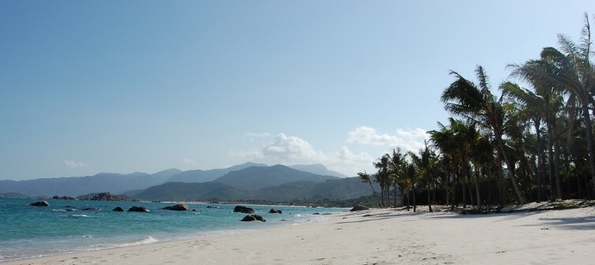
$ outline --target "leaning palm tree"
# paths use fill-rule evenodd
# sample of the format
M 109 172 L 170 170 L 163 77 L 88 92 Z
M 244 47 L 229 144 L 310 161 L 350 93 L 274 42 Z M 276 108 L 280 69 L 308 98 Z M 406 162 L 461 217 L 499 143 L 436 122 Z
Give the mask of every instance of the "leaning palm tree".
M 591 46 L 592 45 L 589 19 L 587 14 L 585 14 L 585 23 L 581 35 L 581 41 L 577 44 L 565 36 L 559 35 L 560 50 L 550 47 L 545 47 L 541 53 L 541 60 L 531 60 L 522 65 L 513 65 L 514 68 L 513 75 L 543 87 L 552 87 L 568 94 L 570 100 L 577 100 L 579 103 L 585 129 L 593 189 L 595 192 L 595 149 L 593 137 L 593 130 L 590 111 L 590 105 L 594 105 L 595 101 L 593 95 L 595 92 L 595 69 L 590 57 L 592 55 Z
M 450 86 L 446 88 L 441 97 L 441 101 L 445 103 L 445 109 L 454 114 L 459 115 L 478 124 L 491 131 L 498 146 L 498 151 L 506 163 L 514 190 L 520 203 L 525 203 L 525 198 L 520 188 L 515 175 L 515 166 L 507 152 L 507 147 L 503 139 L 504 129 L 504 113 L 501 100 L 496 99 L 494 95 L 492 94 L 488 85 L 488 78 L 481 66 L 476 67 L 476 75 L 479 81 L 479 86 L 466 79 L 458 73 L 453 71 L 450 73 L 457 78 Z
M 371 189 L 372 189 L 372 194 L 374 197 L 375 192 L 374 188 L 373 188 L 371 176 L 366 172 L 365 171 L 363 172 L 359 172 L 357 173 L 363 183 L 367 183 L 369 184 Z

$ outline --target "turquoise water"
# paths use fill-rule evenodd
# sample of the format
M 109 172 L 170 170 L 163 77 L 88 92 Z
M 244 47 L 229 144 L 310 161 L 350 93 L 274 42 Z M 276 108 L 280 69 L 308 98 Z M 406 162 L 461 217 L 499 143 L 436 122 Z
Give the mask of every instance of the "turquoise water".
M 75 201 L 49 200 L 50 207 L 35 207 L 28 205 L 36 200 L 28 199 L 14 199 L 0 198 L 0 262 L 11 260 L 121 247 L 192 238 L 221 233 L 236 232 L 247 229 L 262 229 L 274 226 L 323 220 L 325 217 L 324 213 L 342 212 L 348 210 L 340 208 L 315 208 L 288 206 L 267 206 L 245 205 L 254 209 L 268 221 L 266 222 L 239 222 L 246 214 L 232 213 L 235 205 L 217 204 L 187 204 L 193 211 L 178 212 L 160 209 L 174 203 L 126 202 Z M 125 210 L 133 206 L 143 206 L 149 209 L 149 213 L 127 212 Z M 271 208 L 283 210 L 283 214 L 268 214 Z M 114 212 L 111 210 L 120 205 L 126 212 Z M 210 205 L 218 208 L 206 208 Z

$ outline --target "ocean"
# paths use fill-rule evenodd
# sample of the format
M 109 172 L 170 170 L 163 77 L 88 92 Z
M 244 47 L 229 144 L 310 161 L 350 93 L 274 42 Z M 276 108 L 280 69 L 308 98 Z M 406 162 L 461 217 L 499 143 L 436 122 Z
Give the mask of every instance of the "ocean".
M 234 204 L 186 203 L 192 210 L 179 212 L 161 209 L 176 203 L 140 202 L 70 201 L 62 200 L 49 200 L 49 207 L 37 207 L 28 205 L 38 200 L 30 199 L 20 199 L 0 198 L 0 262 L 14 260 L 122 247 L 195 238 L 224 233 L 235 233 L 250 229 L 264 229 L 282 225 L 288 225 L 325 220 L 327 213 L 344 212 L 349 210 L 342 208 L 317 208 L 294 206 L 280 206 L 244 205 L 252 208 L 268 222 L 239 222 L 247 214 L 233 213 Z M 147 213 L 126 211 L 133 206 L 143 206 L 151 211 Z M 271 208 L 282 210 L 283 214 L 268 214 Z M 118 206 L 123 208 L 124 212 L 111 211 Z

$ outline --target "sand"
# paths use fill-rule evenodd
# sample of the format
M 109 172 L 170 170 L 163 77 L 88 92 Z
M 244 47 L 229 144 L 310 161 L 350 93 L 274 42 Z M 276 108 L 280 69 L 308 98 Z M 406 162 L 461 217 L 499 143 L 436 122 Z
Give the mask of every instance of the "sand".
M 595 207 L 576 209 L 505 214 L 471 215 L 459 215 L 445 212 L 433 213 L 418 213 L 381 209 L 331 215 L 326 221 L 284 226 L 268 229 L 205 237 L 185 241 L 160 243 L 138 246 L 2 263 L 3 265 L 14 264 L 210 264 L 365 264 L 575 264 L 595 264 Z M 246 225 L 258 226 L 258 222 Z

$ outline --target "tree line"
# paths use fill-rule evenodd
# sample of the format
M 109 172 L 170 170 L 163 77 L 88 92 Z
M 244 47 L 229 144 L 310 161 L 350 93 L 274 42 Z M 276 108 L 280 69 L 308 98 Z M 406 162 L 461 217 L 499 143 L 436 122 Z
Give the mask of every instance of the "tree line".
M 364 172 L 357 173 L 362 181 L 367 183 L 378 182 L 380 187 L 381 206 L 411 205 L 426 204 L 432 212 L 432 204 L 444 204 L 452 207 L 473 205 L 479 210 L 516 203 L 573 198 L 595 198 L 595 149 L 593 141 L 593 120 L 595 116 L 595 68 L 590 60 L 593 54 L 589 19 L 586 13 L 580 40 L 576 43 L 566 36 L 558 34 L 559 48 L 544 47 L 539 57 L 520 64 L 508 64 L 512 78 L 524 83 L 526 87 L 510 81 L 501 83 L 498 87 L 500 95 L 494 94 L 485 70 L 479 65 L 475 71 L 475 82 L 466 78 L 454 71 L 449 72 L 455 79 L 443 92 L 440 99 L 445 109 L 452 115 L 447 124 L 438 123 L 438 128 L 427 132 L 430 139 L 419 152 L 403 152 L 397 148 L 379 158 L 373 165 L 377 171 L 371 174 Z

